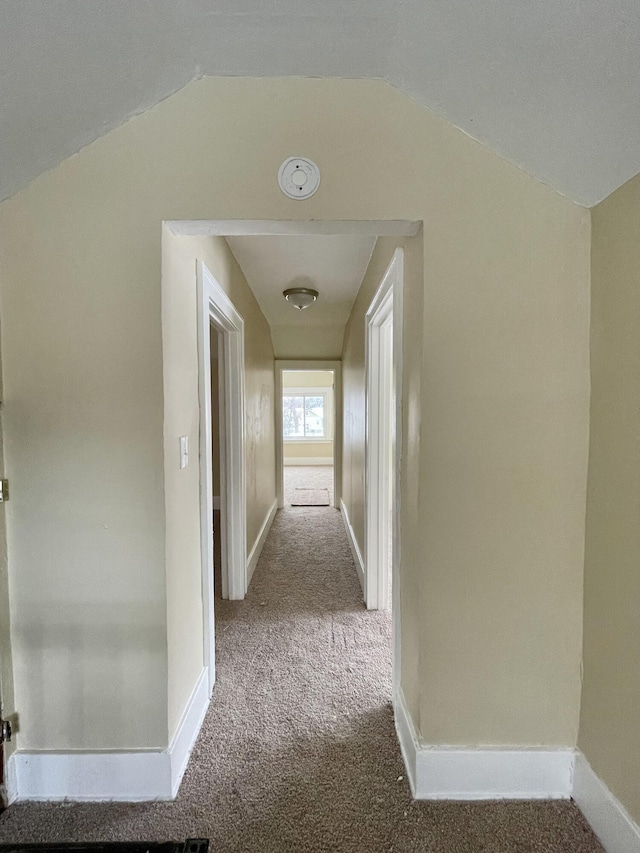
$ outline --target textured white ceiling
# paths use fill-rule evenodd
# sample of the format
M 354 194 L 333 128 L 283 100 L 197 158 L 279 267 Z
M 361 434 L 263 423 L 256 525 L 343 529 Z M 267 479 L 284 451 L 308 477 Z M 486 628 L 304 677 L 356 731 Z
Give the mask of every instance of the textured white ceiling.
M 572 199 L 590 207 L 640 170 L 640 2 L 634 0 L 203 0 L 0 0 L 0 199 L 8 197 L 41 173 L 136 113 L 142 112 L 195 77 L 206 75 L 382 77 L 395 84 L 492 149 Z

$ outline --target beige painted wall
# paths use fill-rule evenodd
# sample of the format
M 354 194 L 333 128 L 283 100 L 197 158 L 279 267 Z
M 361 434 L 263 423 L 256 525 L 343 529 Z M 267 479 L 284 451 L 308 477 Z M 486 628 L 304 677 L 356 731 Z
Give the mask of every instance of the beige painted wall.
M 310 444 L 299 442 L 284 441 L 284 464 L 296 464 L 296 459 L 313 458 L 327 460 L 327 464 L 331 464 L 333 457 L 333 441 L 321 442 L 317 441 Z
M 11 741 L 2 745 L 5 764 L 16 747 L 18 725 L 17 725 L 13 675 L 13 665 L 11 644 L 10 627 L 11 620 L 9 590 L 8 562 L 5 508 L 1 505 L 0 510 L 0 709 L 3 719 L 9 720 L 12 724 L 15 734 Z M 2 420 L 2 413 L 0 408 L 0 478 L 5 478 Z M 2 383 L 2 372 L 0 368 L 0 400 L 3 400 Z
M 165 532 L 167 599 L 168 688 L 168 737 L 172 738 L 183 710 L 203 667 L 203 618 L 200 528 L 200 486 L 196 273 L 197 247 L 190 241 L 175 237 L 164 227 L 162 239 L 162 330 L 164 373 L 164 462 L 166 525 Z M 189 436 L 189 465 L 180 470 L 180 435 Z
M 424 738 L 435 743 L 574 744 L 579 710 L 583 545 L 587 456 L 589 213 L 555 194 L 381 80 L 202 79 L 97 141 L 0 206 L 0 242 L 7 461 L 16 479 L 8 520 L 16 698 L 23 716 L 25 745 L 44 748 L 164 746 L 168 734 L 162 347 L 160 291 L 161 223 L 163 219 L 415 219 L 424 221 L 423 293 L 411 293 L 414 309 L 424 302 L 424 317 L 412 315 L 409 333 L 424 359 L 407 387 L 414 504 L 421 531 L 419 541 L 403 530 L 403 558 L 418 595 L 403 615 L 404 631 L 416 647 L 411 661 L 403 662 L 403 683 Z M 318 192 L 304 203 L 286 198 L 276 186 L 277 168 L 294 149 L 317 161 L 323 178 Z M 248 426 L 263 429 L 271 378 L 265 370 Z M 271 467 L 253 450 L 247 456 L 250 472 Z M 260 487 L 254 477 L 249 496 L 258 503 Z
M 284 464 L 296 464 L 296 459 L 307 458 L 333 460 L 333 441 L 326 441 L 301 442 L 283 441 L 283 456 Z M 283 371 L 283 388 L 333 388 L 333 373 L 328 371 Z
M 135 222 L 139 200 L 130 197 L 122 211 L 117 199 L 126 200 L 127 170 L 108 165 L 106 173 L 92 164 L 104 162 L 99 150 L 91 147 L 0 207 L 0 285 L 2 289 L 6 462 L 13 475 L 11 500 L 7 505 L 15 697 L 20 716 L 19 748 L 50 749 L 153 748 L 167 745 L 167 632 L 163 452 L 162 356 L 160 317 L 160 223 Z M 88 159 L 93 163 L 74 178 L 67 173 Z
M 203 666 L 203 644 L 200 521 L 199 416 L 197 335 L 196 260 L 202 260 L 245 320 L 245 391 L 247 476 L 247 549 L 251 550 L 275 498 L 275 454 L 274 357 L 268 325 L 244 276 L 223 237 L 176 237 L 164 226 L 162 239 L 163 254 L 162 287 L 164 368 L 166 521 L 166 541 L 169 740 L 174 733 Z M 179 435 L 189 435 L 190 463 L 184 470 L 179 468 Z
M 579 745 L 594 770 L 638 822 L 640 818 L 640 624 L 640 435 L 638 424 L 640 398 L 640 178 L 634 178 L 593 210 L 591 361 L 592 390 L 591 411 L 591 438 L 587 511 L 584 616 L 584 677 Z
M 274 347 L 278 359 L 312 359 L 339 360 L 342 348 L 344 328 L 342 325 L 336 326 L 306 326 L 302 327 L 293 325 L 273 325 L 271 328 Z
M 314 371 L 310 370 L 304 371 L 294 371 L 288 370 L 282 372 L 282 380 L 283 388 L 329 388 L 333 386 L 333 371 Z
M 425 273 L 420 480 L 424 572 L 422 577 L 420 682 L 431 687 L 421 695 L 420 725 L 423 737 L 436 743 L 575 745 L 577 737 L 581 681 L 583 561 L 588 440 L 589 365 L 589 214 L 534 185 L 524 195 L 511 182 L 499 180 L 485 199 L 466 192 L 467 202 L 459 211 L 439 209 L 440 243 L 425 250 Z M 461 180 L 477 186 L 474 176 L 462 173 Z

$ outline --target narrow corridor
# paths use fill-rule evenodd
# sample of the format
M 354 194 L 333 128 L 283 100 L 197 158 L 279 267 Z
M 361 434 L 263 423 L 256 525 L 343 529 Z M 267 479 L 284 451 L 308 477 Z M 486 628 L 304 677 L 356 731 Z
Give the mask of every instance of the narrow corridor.
M 211 838 L 210 853 L 318 853 L 322 851 L 468 853 L 592 853 L 601 850 L 579 812 L 571 803 L 413 803 L 395 734 L 391 704 L 391 625 L 390 612 L 366 612 L 339 511 L 331 507 L 286 508 L 277 514 L 245 602 L 216 601 L 217 682 L 213 699 L 176 803 L 81 805 L 24 804 L 12 807 L 0 820 L 0 841 L 111 840 Z

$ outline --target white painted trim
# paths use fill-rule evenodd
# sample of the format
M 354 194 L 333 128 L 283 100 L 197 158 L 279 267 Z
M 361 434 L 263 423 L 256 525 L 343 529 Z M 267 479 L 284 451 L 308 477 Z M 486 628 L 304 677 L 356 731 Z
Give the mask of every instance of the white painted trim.
M 247 577 L 247 585 L 249 585 L 253 576 L 256 567 L 265 542 L 278 509 L 277 500 L 275 499 L 266 515 L 262 526 L 252 548 L 247 560 L 247 567 L 246 571 Z
M 277 359 L 274 363 L 274 368 L 275 418 L 275 455 L 276 479 L 276 495 L 277 505 L 280 509 L 284 508 L 284 451 L 283 428 L 283 401 L 282 403 L 283 391 L 282 371 L 279 367 Z
M 338 235 L 342 234 L 368 236 L 414 236 L 418 233 L 421 223 L 417 221 L 403 220 L 341 220 L 337 221 L 325 220 L 168 220 L 164 223 L 175 236 L 240 236 L 317 235 Z
M 218 332 L 219 351 L 218 358 L 220 401 L 220 457 L 222 597 L 237 600 L 244 598 L 247 586 L 246 567 L 246 498 L 244 380 L 244 321 L 229 298 L 202 262 L 197 261 L 198 310 L 198 342 L 200 410 L 201 528 L 203 599 L 205 603 L 205 646 L 204 661 L 209 670 L 211 691 L 215 678 L 213 587 L 213 486 L 211 450 L 211 392 L 210 325 L 214 326 Z
M 401 538 L 403 431 L 404 426 L 403 407 L 404 396 L 403 391 L 404 303 L 404 249 L 397 249 L 392 262 L 396 267 L 396 277 L 393 294 L 393 369 L 395 416 L 392 430 L 393 464 L 395 475 L 392 481 L 392 507 L 393 515 L 392 538 L 392 681 L 394 694 L 400 687 L 401 669 L 401 632 L 402 624 L 400 603 L 401 599 Z
M 394 696 L 393 708 L 396 732 L 407 774 L 412 796 L 416 799 L 416 758 L 419 747 L 419 743 L 415 727 L 411 716 L 408 710 L 402 688 L 398 688 Z
M 598 837 L 607 853 L 637 853 L 640 849 L 640 826 L 633 820 L 624 807 L 592 769 L 584 755 L 580 752 L 576 757 L 573 788 L 573 798 Z
M 302 438 L 300 437 L 296 438 L 286 437 L 283 440 L 285 447 L 290 444 L 301 444 L 313 446 L 315 444 L 331 444 L 333 440 L 332 438 L 314 438 L 306 437 Z
M 404 250 L 397 248 L 365 316 L 365 393 L 366 397 L 365 458 L 365 604 L 369 610 L 389 607 L 388 558 L 389 549 L 388 530 L 388 513 L 392 510 L 392 648 L 392 675 L 394 696 L 399 691 L 401 666 L 401 615 L 400 611 L 401 555 L 402 435 L 403 431 L 403 304 Z M 392 326 L 392 388 L 389 384 L 388 354 L 384 336 Z M 394 410 L 391 424 L 385 414 L 392 405 Z M 392 459 L 390 466 L 386 455 L 390 442 Z
M 208 690 L 208 668 L 204 667 L 194 687 L 169 748 L 172 799 L 176 797 L 193 748 L 197 739 L 209 705 L 210 697 Z
M 388 609 L 389 568 L 388 557 L 390 548 L 389 535 L 389 514 L 393 505 L 391 494 L 391 473 L 396 467 L 389 454 L 393 455 L 391 413 L 393 402 L 392 372 L 393 368 L 392 344 L 389 339 L 393 328 L 393 300 L 397 274 L 397 260 L 395 254 L 370 305 L 365 318 L 365 570 L 365 602 L 368 609 Z
M 218 495 L 214 495 L 213 498 L 213 507 L 214 511 L 220 511 L 221 507 L 221 497 Z
M 363 559 L 351 524 L 347 508 L 341 498 L 340 503 L 340 508 L 342 515 L 348 541 L 353 557 L 355 566 L 360 584 L 364 595 L 364 579 L 365 571 Z
M 59 801 L 66 800 L 92 802 L 112 801 L 137 802 L 175 799 L 209 704 L 208 686 L 209 682 L 206 666 L 197 680 L 169 749 L 163 750 L 82 752 L 16 751 L 8 761 L 8 776 L 12 790 L 11 802 L 30 801 Z
M 509 799 L 569 799 L 571 794 L 571 782 L 575 755 L 573 749 L 511 749 L 507 748 L 471 749 L 451 747 L 421 747 L 416 756 L 416 799 L 484 800 Z
M 288 458 L 284 458 L 283 463 L 286 466 L 294 467 L 315 466 L 333 466 L 333 457 L 290 457 Z
M 12 756 L 6 761 L 5 768 L 5 788 L 6 804 L 10 805 L 17 801 L 18 797 L 18 789 L 15 763 L 11 760 L 13 756 Z
M 13 766 L 17 784 L 17 801 L 59 801 L 66 800 L 96 802 L 107 801 L 140 802 L 172 799 L 170 757 L 168 751 L 110 752 L 87 753 L 81 752 L 24 752 L 19 750 L 10 757 L 9 764 Z
M 412 794 L 417 799 L 487 800 L 496 799 L 573 799 L 584 815 L 607 853 L 636 853 L 640 848 L 640 827 L 592 769 L 583 753 L 573 749 L 464 749 L 421 745 L 402 690 L 398 688 L 394 700 L 395 726 Z
M 8 771 L 13 789 L 13 802 L 33 801 L 59 801 L 66 800 L 90 802 L 115 801 L 129 802 L 166 801 L 175 799 L 209 704 L 208 686 L 209 682 L 207 670 L 203 668 L 188 702 L 170 747 L 164 750 L 81 752 L 17 751 L 9 758 Z
M 396 729 L 413 796 L 419 800 L 431 800 L 448 799 L 462 801 L 473 800 L 524 799 L 567 799 L 571 797 L 575 750 L 570 748 L 472 748 L 441 746 L 434 747 L 420 743 L 415 726 L 407 707 L 402 691 L 397 690 L 394 705 Z
M 282 406 L 281 401 L 283 392 L 282 371 L 298 371 L 329 370 L 333 371 L 334 380 L 333 399 L 333 437 L 334 499 L 332 505 L 338 509 L 340 505 L 342 478 L 342 456 L 343 444 L 342 411 L 343 404 L 342 395 L 342 363 L 338 360 L 287 360 L 275 359 L 275 394 L 277 403 L 276 408 L 276 479 L 278 507 L 284 508 L 284 468 Z

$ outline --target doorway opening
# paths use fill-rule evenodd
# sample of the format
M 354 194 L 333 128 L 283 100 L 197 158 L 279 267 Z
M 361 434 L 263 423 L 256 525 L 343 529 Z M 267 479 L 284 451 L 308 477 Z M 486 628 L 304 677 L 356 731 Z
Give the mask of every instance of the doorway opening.
M 200 560 L 191 564 L 202 571 L 203 628 L 187 659 L 197 664 L 195 651 L 204 644 L 210 696 L 214 685 L 214 614 L 220 654 L 218 663 L 238 673 L 264 648 L 265 632 L 301 627 L 289 619 L 294 602 L 290 590 L 295 586 L 302 626 L 310 608 L 315 612 L 318 595 L 325 603 L 329 621 L 337 614 L 352 614 L 354 624 L 380 625 L 380 631 L 363 632 L 364 644 L 351 648 L 348 635 L 344 641 L 365 672 L 365 649 L 379 643 L 373 657 L 390 670 L 383 680 L 375 666 L 368 674 L 386 696 L 392 672 L 398 677 L 399 623 L 384 611 L 366 616 L 363 607 L 363 573 L 357 564 L 355 576 L 348 550 L 366 553 L 364 513 L 365 493 L 365 311 L 393 249 L 402 238 L 417 236 L 417 223 L 166 222 L 171 238 L 195 237 L 180 255 L 169 240 L 168 260 L 177 262 L 167 278 L 166 321 L 170 329 L 188 337 L 188 323 L 197 305 L 200 474 Z M 319 449 L 299 457 L 317 471 L 326 470 L 333 482 L 332 508 L 278 514 L 275 509 L 285 507 L 284 470 L 300 466 L 285 464 L 283 387 L 297 400 L 288 401 L 303 416 L 289 437 L 331 441 L 332 465 L 318 465 Z M 318 305 L 327 313 L 300 316 L 282 301 L 282 288 L 293 280 L 279 268 L 299 264 L 313 253 L 322 260 L 328 281 Z M 225 632 L 235 618 L 254 612 L 253 636 L 235 647 L 236 632 Z M 197 268 L 197 297 L 180 313 L 181 279 Z M 352 368 L 348 376 L 349 430 L 343 422 L 342 356 Z M 194 366 L 192 336 L 186 356 L 171 380 L 180 381 Z M 331 394 L 318 393 L 306 372 L 331 377 Z M 348 247 L 368 274 L 367 282 L 342 260 Z M 256 565 L 262 552 L 261 569 L 248 591 L 253 553 Z M 193 388 L 188 401 L 190 417 L 198 423 Z M 295 238 L 296 253 L 277 241 L 283 236 Z M 349 467 L 343 484 L 343 434 Z M 191 477 L 188 496 L 193 509 L 196 484 Z M 250 592 L 241 609 L 223 599 L 242 599 Z M 354 238 L 367 235 L 368 251 Z M 378 251 L 375 241 L 381 236 L 389 238 Z M 345 323 L 350 322 L 348 342 L 343 344 Z M 291 644 L 282 647 L 284 667 Z M 284 545 L 285 527 L 292 536 Z M 327 238 L 340 237 L 328 248 Z M 275 538 L 269 539 L 272 521 Z M 352 510 L 350 527 L 346 509 Z
M 336 428 L 333 417 L 334 403 L 334 370 L 313 370 L 303 371 L 283 370 L 282 375 L 282 424 L 284 496 L 286 506 L 333 506 L 334 477 L 333 450 Z
M 339 508 L 342 465 L 342 402 L 341 365 L 340 361 L 288 360 L 276 360 L 276 436 L 276 463 L 278 507 L 301 505 L 328 505 Z
M 213 451 L 214 441 L 213 416 L 216 410 L 212 400 L 212 364 L 217 363 L 217 416 L 220 552 L 220 581 L 222 598 L 243 599 L 246 592 L 246 496 L 244 446 L 244 320 L 204 264 L 199 262 L 197 268 L 198 302 L 198 347 L 200 414 L 201 535 L 203 607 L 204 665 L 208 670 L 210 696 L 215 682 L 214 585 L 214 492 Z M 217 343 L 217 359 L 212 359 L 212 343 Z
M 214 597 L 224 597 L 223 592 L 222 563 L 223 543 L 226 554 L 226 541 L 225 530 L 221 522 L 221 476 L 220 419 L 221 410 L 220 391 L 221 386 L 220 377 L 220 349 L 223 345 L 223 340 L 215 325 L 211 323 L 209 328 L 210 334 L 211 392 L 211 445 L 213 500 L 213 555 Z M 225 572 L 224 592 L 228 595 L 228 579 Z

